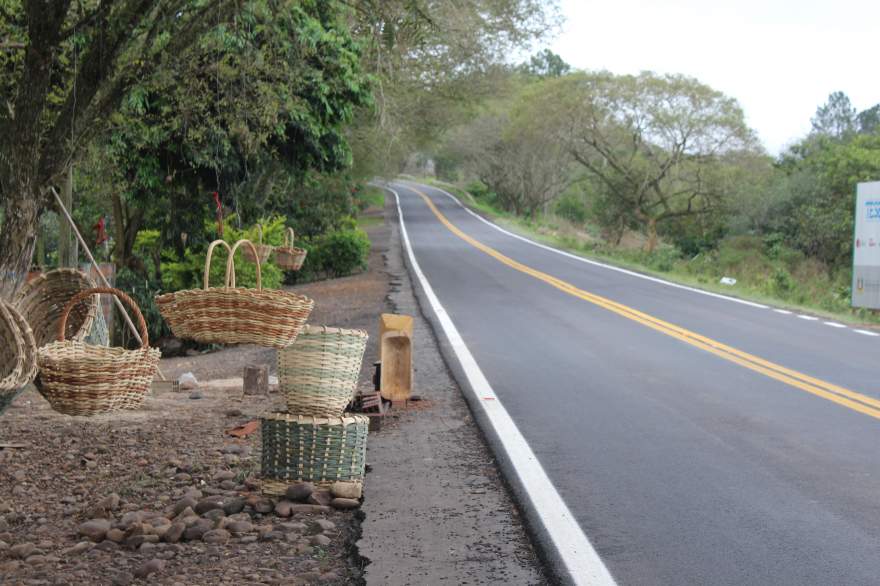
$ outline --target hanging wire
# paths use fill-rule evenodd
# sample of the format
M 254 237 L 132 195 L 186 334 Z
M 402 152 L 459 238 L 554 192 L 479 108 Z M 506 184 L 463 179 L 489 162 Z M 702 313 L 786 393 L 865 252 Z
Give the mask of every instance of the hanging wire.
M 221 150 L 220 145 L 220 127 L 221 123 L 220 116 L 221 103 L 220 92 L 220 63 L 222 55 L 221 36 L 221 7 L 219 2 L 217 8 L 214 33 L 217 46 L 215 50 L 215 91 L 214 114 L 215 118 L 214 139 L 214 144 L 215 158 L 213 162 L 213 166 L 215 177 L 215 190 L 212 195 L 216 210 L 218 238 L 222 238 L 223 234 L 223 218 L 222 205 L 220 197 L 221 187 L 221 180 L 219 167 Z

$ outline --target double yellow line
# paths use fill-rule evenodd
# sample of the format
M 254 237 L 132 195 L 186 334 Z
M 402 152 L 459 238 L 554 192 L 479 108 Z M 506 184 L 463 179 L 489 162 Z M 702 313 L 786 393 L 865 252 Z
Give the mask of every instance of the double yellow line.
M 586 301 L 729 361 L 799 389 L 880 420 L 880 400 L 862 394 L 790 369 L 742 351 L 614 301 L 578 288 L 567 282 L 518 262 L 467 235 L 451 223 L 439 210 L 430 198 L 423 192 L 410 186 L 412 190 L 419 194 L 437 218 L 454 234 L 466 242 L 509 267 L 542 281 L 568 294 Z

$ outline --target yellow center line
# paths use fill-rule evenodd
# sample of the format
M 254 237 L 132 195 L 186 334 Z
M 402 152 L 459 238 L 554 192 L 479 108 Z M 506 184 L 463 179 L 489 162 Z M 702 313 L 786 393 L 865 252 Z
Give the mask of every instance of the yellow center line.
M 419 194 L 437 218 L 454 234 L 469 244 L 511 268 L 540 280 L 562 291 L 693 346 L 773 379 L 880 420 L 880 400 L 793 370 L 735 348 L 614 301 L 578 288 L 572 284 L 516 261 L 467 235 L 449 221 L 426 194 L 415 188 L 409 187 Z

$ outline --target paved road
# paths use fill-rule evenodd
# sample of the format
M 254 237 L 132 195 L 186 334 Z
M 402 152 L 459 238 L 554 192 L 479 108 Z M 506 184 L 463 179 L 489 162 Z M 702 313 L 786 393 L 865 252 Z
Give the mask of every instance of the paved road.
M 493 388 L 615 580 L 621 585 L 698 584 L 848 585 L 880 583 L 880 386 L 877 379 L 880 338 L 816 320 L 703 294 L 578 261 L 512 237 L 482 222 L 436 188 L 400 182 L 393 184 L 418 264 Z

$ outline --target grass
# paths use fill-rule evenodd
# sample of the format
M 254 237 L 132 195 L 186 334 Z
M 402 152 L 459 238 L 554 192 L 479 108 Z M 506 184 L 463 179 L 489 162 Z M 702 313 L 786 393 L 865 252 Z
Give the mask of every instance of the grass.
M 367 210 L 371 208 L 384 208 L 385 202 L 385 191 L 382 189 L 372 185 L 366 185 L 356 197 L 360 210 Z
M 640 250 L 617 248 L 592 235 L 585 227 L 575 229 L 565 221 L 553 218 L 531 221 L 500 210 L 457 186 L 429 178 L 412 178 L 443 189 L 456 196 L 466 205 L 508 230 L 536 241 L 589 259 L 700 289 L 782 308 L 810 313 L 850 324 L 880 324 L 880 316 L 871 310 L 849 308 L 848 283 L 828 276 L 826 271 L 816 263 L 789 249 L 782 249 L 776 258 L 767 257 L 760 240 L 754 237 L 731 238 L 716 252 L 684 259 L 674 247 L 665 246 L 650 254 Z M 738 279 L 736 285 L 728 286 L 719 283 L 721 276 L 731 276 Z
M 356 219 L 357 226 L 362 229 L 366 229 L 384 223 L 384 215 L 381 213 L 385 205 L 385 191 L 377 187 L 368 184 L 356 197 L 355 199 L 359 212 Z

